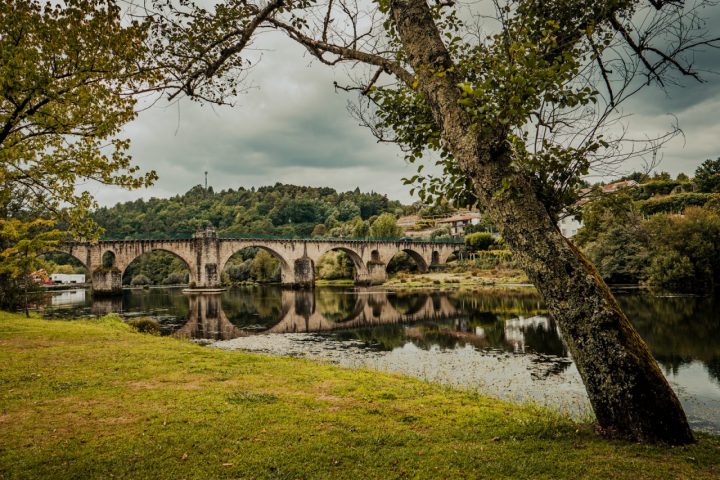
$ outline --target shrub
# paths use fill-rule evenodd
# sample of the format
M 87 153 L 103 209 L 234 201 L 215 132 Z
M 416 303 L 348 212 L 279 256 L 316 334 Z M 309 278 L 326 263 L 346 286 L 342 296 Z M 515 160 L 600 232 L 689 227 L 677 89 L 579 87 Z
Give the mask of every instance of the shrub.
M 647 229 L 652 236 L 655 249 L 655 256 L 664 256 L 663 250 L 675 251 L 681 257 L 686 257 L 692 266 L 694 277 L 684 287 L 689 288 L 693 286 L 707 288 L 715 284 L 720 284 L 720 215 L 713 211 L 704 208 L 690 207 L 685 211 L 684 215 L 657 215 L 647 221 Z M 663 278 L 658 271 L 654 271 L 656 279 Z
M 177 271 L 169 274 L 162 282 L 163 285 L 171 285 L 184 284 L 188 282 L 189 276 L 188 272 L 177 272 Z
M 154 335 L 159 335 L 161 331 L 160 328 L 160 324 L 154 319 L 150 317 L 140 317 L 138 318 L 132 319 L 127 322 L 130 326 L 140 333 L 146 333 Z
M 695 282 L 695 270 L 689 258 L 673 250 L 664 250 L 654 257 L 648 270 L 649 277 L 648 283 L 664 288 L 676 290 L 685 290 L 692 289 Z
M 327 227 L 323 224 L 316 224 L 313 229 L 311 235 L 311 237 L 315 238 L 324 236 L 327 232 Z
M 260 250 L 252 261 L 250 267 L 250 271 L 251 275 L 256 281 L 261 283 L 277 281 L 280 279 L 280 264 L 278 260 L 265 250 Z
M 339 251 L 332 251 L 322 256 L 316 264 L 316 274 L 318 279 L 328 280 L 349 279 L 353 278 L 353 265 L 352 260 L 345 252 Z
M 683 183 L 675 180 L 653 180 L 631 190 L 630 194 L 637 200 L 642 200 L 650 198 L 657 195 L 668 195 L 677 187 Z
M 247 259 L 240 263 L 233 264 L 228 266 L 225 271 L 227 274 L 230 282 L 242 282 L 250 280 L 250 274 L 252 259 Z
M 153 282 L 148 277 L 142 274 L 138 274 L 133 277 L 131 281 L 131 285 L 136 286 L 140 286 L 149 285 Z
M 638 210 L 644 215 L 652 215 L 660 213 L 681 213 L 687 208 L 693 206 L 703 206 L 714 197 L 712 194 L 704 193 L 681 193 L 667 196 L 649 198 L 650 199 L 637 202 Z
M 451 235 L 450 229 L 446 227 L 436 229 L 431 232 L 430 236 L 431 240 L 437 240 L 446 239 L 452 238 Z
M 496 241 L 492 234 L 487 232 L 475 232 L 477 233 L 472 233 L 465 236 L 465 245 L 472 251 L 486 251 L 490 249 L 490 247 L 494 246 Z
M 477 268 L 485 270 L 498 267 L 508 269 L 517 268 L 516 264 L 513 259 L 512 253 L 508 250 L 491 250 L 489 251 L 481 251 L 476 253 L 474 265 Z
M 651 249 L 648 243 L 647 236 L 642 228 L 634 228 L 624 225 L 616 225 L 611 227 L 606 231 L 601 233 L 596 240 L 587 246 L 586 251 L 589 257 L 597 267 L 603 278 L 610 283 L 637 283 L 643 280 L 647 275 L 645 271 L 651 260 Z

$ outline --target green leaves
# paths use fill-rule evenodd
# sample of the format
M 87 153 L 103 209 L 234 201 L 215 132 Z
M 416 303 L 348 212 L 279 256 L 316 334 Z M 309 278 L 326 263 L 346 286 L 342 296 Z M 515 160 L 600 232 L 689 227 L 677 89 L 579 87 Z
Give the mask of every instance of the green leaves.
M 0 219 L 0 237 L 9 242 L 10 246 L 0 252 L 0 274 L 7 274 L 14 279 L 20 279 L 27 276 L 33 271 L 42 267 L 43 263 L 39 256 L 55 248 L 64 235 L 60 230 L 54 229 L 55 221 L 44 219 L 38 219 L 27 222 L 15 219 L 4 220 Z
M 8 216 L 7 204 L 17 198 L 21 211 L 32 211 L 61 220 L 78 235 L 91 238 L 98 234 L 97 229 L 86 217 L 87 211 L 95 205 L 91 195 L 77 188 L 81 182 L 91 181 L 128 188 L 139 188 L 151 184 L 156 178 L 154 171 L 140 176 L 127 155 L 129 141 L 116 138 L 124 124 L 135 118 L 133 91 L 151 86 L 156 79 L 156 74 L 141 67 L 146 61 L 148 53 L 144 46 L 147 25 L 133 21 L 121 26 L 119 6 L 108 0 L 67 0 L 61 4 L 36 0 L 11 0 L 0 4 L 0 106 L 0 176 L 6 200 L 0 209 L 3 216 Z

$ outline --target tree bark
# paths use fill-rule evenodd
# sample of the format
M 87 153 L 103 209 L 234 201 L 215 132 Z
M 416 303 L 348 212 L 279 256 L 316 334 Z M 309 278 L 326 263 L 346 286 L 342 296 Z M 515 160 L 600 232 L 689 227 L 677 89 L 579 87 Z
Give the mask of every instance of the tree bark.
M 452 63 L 425 0 L 391 0 L 391 11 L 405 52 L 418 77 L 418 87 L 425 96 L 442 131 L 443 139 L 464 172 L 472 179 L 478 197 L 517 259 L 542 295 L 566 342 L 583 380 L 599 425 L 608 434 L 619 435 L 641 441 L 686 444 L 694 441 L 683 409 L 646 345 L 620 308 L 612 294 L 593 266 L 560 232 L 551 216 L 538 198 L 529 180 L 511 167 L 511 154 L 506 144 L 507 132 L 499 129 L 490 136 L 480 134 L 460 104 L 459 79 L 448 69 Z M 447 71 L 442 75 L 435 75 L 439 71 Z

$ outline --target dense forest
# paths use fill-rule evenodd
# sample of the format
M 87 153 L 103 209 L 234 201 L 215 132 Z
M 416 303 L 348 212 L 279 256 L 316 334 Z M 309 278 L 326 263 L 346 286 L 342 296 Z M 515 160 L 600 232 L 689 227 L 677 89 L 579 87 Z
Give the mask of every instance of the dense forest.
M 388 213 L 398 216 L 409 208 L 378 193 L 363 193 L 358 190 L 339 193 L 334 188 L 296 186 L 277 183 L 273 186 L 247 189 L 243 188 L 225 190 L 215 193 L 211 187 L 195 186 L 185 194 L 166 199 L 152 198 L 148 200 L 141 199 L 95 210 L 92 218 L 105 229 L 104 237 L 110 239 L 172 238 L 192 235 L 196 230 L 212 225 L 221 236 L 266 235 L 293 237 L 325 236 L 360 237 L 368 236 L 372 222 L 381 214 Z
M 707 160 L 697 169 L 693 178 L 681 173 L 675 179 L 663 172 L 650 176 L 637 173 L 623 178 L 639 183 L 610 194 L 603 193 L 600 185 L 595 185 L 586 200 L 580 207 L 578 213 L 584 224 L 573 239 L 587 254 L 607 281 L 611 283 L 642 283 L 676 291 L 698 292 L 711 290 L 720 285 L 720 160 Z

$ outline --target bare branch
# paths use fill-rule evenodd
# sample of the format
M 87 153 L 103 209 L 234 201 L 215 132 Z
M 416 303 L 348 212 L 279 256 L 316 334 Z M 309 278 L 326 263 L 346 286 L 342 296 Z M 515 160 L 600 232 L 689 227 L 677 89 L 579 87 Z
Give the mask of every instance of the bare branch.
M 274 18 L 269 18 L 268 22 L 280 29 L 285 31 L 292 39 L 298 42 L 307 48 L 309 52 L 324 63 L 333 65 L 341 61 L 355 61 L 377 66 L 394 75 L 401 81 L 409 85 L 413 83 L 413 75 L 402 67 L 399 63 L 379 55 L 353 49 L 353 48 L 336 45 L 317 40 L 304 34 L 297 29 L 281 21 Z M 327 60 L 322 55 L 327 52 L 338 56 L 337 60 L 331 61 Z
M 188 76 L 180 88 L 168 97 L 172 100 L 182 91 L 189 95 L 193 96 L 193 83 L 202 77 L 207 78 L 211 78 L 217 71 L 230 57 L 241 52 L 248 44 L 256 30 L 264 21 L 268 19 L 273 12 L 283 5 L 284 0 L 271 0 L 265 7 L 258 11 L 257 15 L 248 23 L 242 31 L 239 41 L 233 45 L 222 50 L 217 58 L 205 68 L 197 71 Z M 214 45 L 220 44 L 216 41 Z

